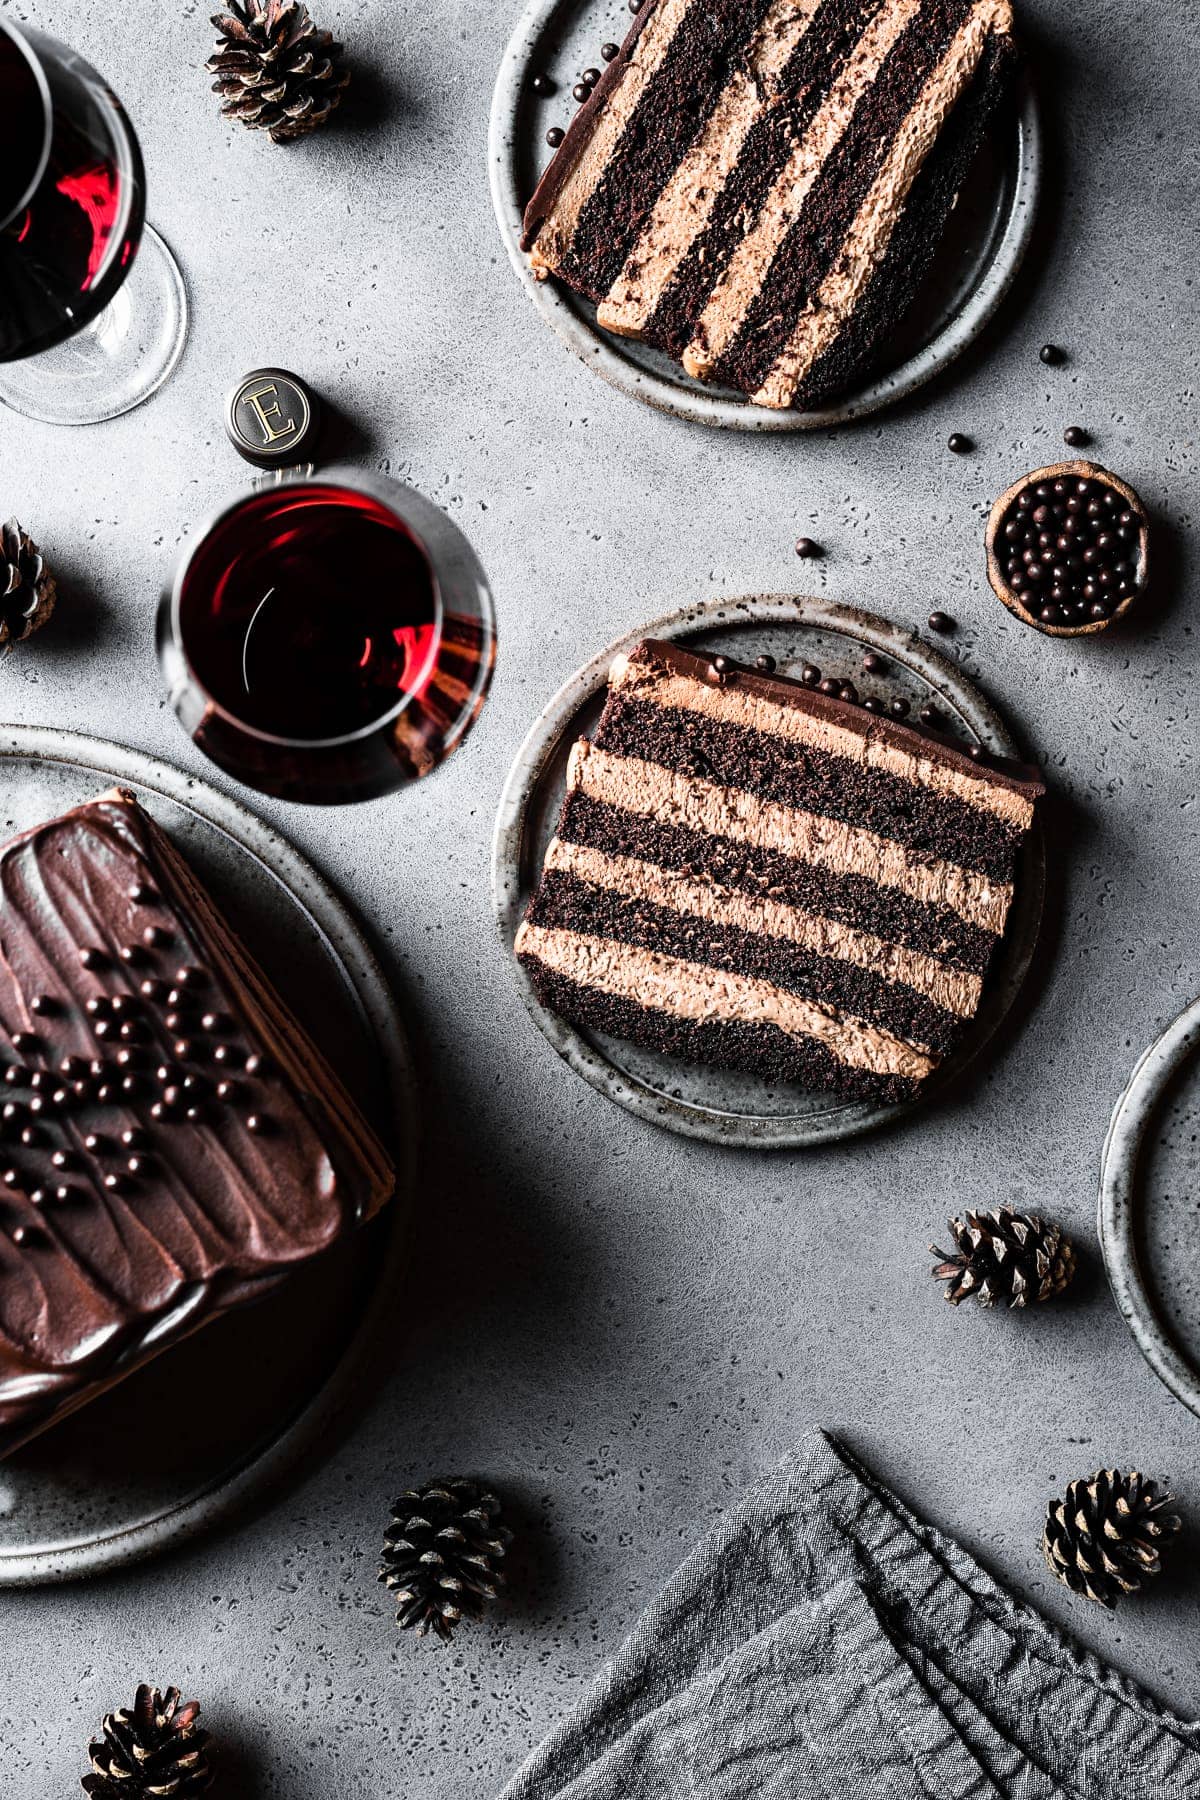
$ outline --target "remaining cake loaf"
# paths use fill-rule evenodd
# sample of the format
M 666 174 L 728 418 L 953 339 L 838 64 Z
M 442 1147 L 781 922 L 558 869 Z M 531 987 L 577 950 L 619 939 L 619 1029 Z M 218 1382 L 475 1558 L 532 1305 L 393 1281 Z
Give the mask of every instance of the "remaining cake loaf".
M 528 204 L 523 241 L 533 264 L 597 303 L 600 326 L 663 347 L 693 375 L 739 389 L 766 407 L 816 406 L 850 384 L 912 301 L 981 137 L 1015 62 L 1009 0 L 646 0 L 620 52 L 581 109 Z
M 383 1149 L 333 1072 L 254 964 L 168 838 L 130 795 L 115 792 L 11 840 L 0 852 L 0 1294 L 0 1455 L 215 1316 L 270 1290 L 295 1265 L 319 1253 L 388 1199 L 394 1178 Z
M 691 1060 L 757 1071 L 771 1079 L 891 1102 L 910 1099 L 971 1022 L 1012 902 L 1015 860 L 1043 786 L 1033 768 L 974 759 L 948 744 L 787 680 L 648 640 L 612 669 L 608 698 L 594 738 L 572 747 L 565 804 L 515 949 L 545 1003 L 569 1020 Z

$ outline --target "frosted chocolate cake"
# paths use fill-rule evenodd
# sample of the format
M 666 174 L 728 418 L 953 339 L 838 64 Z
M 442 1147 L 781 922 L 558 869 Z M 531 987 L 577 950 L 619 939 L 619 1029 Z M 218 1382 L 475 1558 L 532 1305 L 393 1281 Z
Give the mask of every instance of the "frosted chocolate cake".
M 1016 859 L 1044 785 L 1032 767 L 973 758 L 948 743 L 789 681 L 663 642 L 647 641 L 613 666 L 606 703 L 594 737 L 574 744 L 560 821 L 514 948 L 543 1001 L 560 1016 L 689 1061 L 751 1070 L 771 1080 L 888 1102 L 910 1100 L 970 1025 L 1011 907 Z
M 0 1456 L 217 1315 L 260 1296 L 378 1209 L 392 1191 L 393 1174 L 384 1151 L 340 1081 L 252 961 L 170 840 L 130 795 L 114 792 L 13 839 L 0 853 Z
M 914 299 L 981 138 L 1016 65 L 1009 0 L 645 0 L 621 50 L 576 116 L 526 209 L 523 241 L 532 265 L 597 303 L 600 326 L 660 347 L 696 377 L 732 387 L 767 407 L 815 406 L 849 386 Z

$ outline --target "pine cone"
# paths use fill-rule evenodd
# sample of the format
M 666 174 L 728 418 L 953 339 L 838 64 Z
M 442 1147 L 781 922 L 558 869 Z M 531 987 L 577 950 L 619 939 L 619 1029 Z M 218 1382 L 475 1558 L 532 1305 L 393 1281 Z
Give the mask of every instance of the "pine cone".
M 954 1306 L 972 1294 L 988 1308 L 1001 1299 L 1018 1308 L 1056 1296 L 1064 1290 L 1074 1275 L 1076 1264 L 1075 1250 L 1059 1225 L 1003 1207 L 993 1212 L 967 1212 L 964 1218 L 950 1219 L 948 1226 L 957 1246 L 957 1254 L 948 1254 L 932 1244 L 929 1252 L 941 1259 L 931 1273 L 945 1283 L 944 1296 Z
M 502 1508 L 499 1500 L 471 1479 L 436 1480 L 422 1488 L 405 1491 L 394 1503 L 392 1521 L 386 1535 L 379 1577 L 394 1595 L 398 1606 L 397 1623 L 401 1628 L 415 1627 L 420 1638 L 432 1630 L 448 1642 L 462 1617 L 478 1618 L 485 1599 L 495 1599 L 505 1579 L 496 1565 L 505 1554 L 513 1533 L 496 1522 Z
M 53 612 L 57 595 L 56 582 L 37 546 L 16 520 L 9 520 L 0 530 L 0 651 L 6 651 L 29 636 L 47 621 Z
M 179 1689 L 169 1687 L 163 1692 L 142 1683 L 137 1689 L 133 1709 L 123 1708 L 108 1715 L 102 1723 L 103 1738 L 90 1744 L 91 1773 L 82 1778 L 82 1788 L 96 1800 L 159 1800 L 186 1800 L 207 1790 L 213 1776 L 207 1753 L 207 1733 L 196 1724 L 200 1709 L 195 1700 L 181 1706 Z
M 1174 1498 L 1140 1473 L 1101 1469 L 1089 1479 L 1071 1482 L 1064 1499 L 1050 1502 L 1043 1537 L 1043 1553 L 1053 1573 L 1072 1590 L 1111 1609 L 1122 1595 L 1137 1592 L 1145 1580 L 1161 1572 L 1159 1543 L 1180 1529 L 1180 1517 L 1167 1511 Z
M 344 48 L 327 32 L 317 31 L 302 0 L 229 0 L 229 10 L 214 15 L 211 22 L 222 34 L 205 68 L 216 77 L 212 91 L 220 96 L 222 114 L 239 120 L 250 130 L 267 130 L 276 144 L 304 136 L 326 122 L 340 102 L 351 73 L 338 64 Z

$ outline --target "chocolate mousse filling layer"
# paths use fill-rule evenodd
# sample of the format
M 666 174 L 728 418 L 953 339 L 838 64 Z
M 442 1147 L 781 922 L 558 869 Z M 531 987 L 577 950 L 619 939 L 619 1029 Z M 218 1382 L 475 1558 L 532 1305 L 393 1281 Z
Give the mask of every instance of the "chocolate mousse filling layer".
M 1042 786 L 1036 772 L 1020 766 L 978 764 L 950 745 L 779 678 L 652 641 L 615 663 L 595 742 L 577 741 L 569 758 L 567 796 L 515 949 L 542 998 L 581 1025 L 617 1032 L 696 1060 L 770 1069 L 774 1078 L 814 1082 L 846 1094 L 911 1094 L 954 1046 L 979 1007 L 987 965 L 1007 921 L 1015 857 Z

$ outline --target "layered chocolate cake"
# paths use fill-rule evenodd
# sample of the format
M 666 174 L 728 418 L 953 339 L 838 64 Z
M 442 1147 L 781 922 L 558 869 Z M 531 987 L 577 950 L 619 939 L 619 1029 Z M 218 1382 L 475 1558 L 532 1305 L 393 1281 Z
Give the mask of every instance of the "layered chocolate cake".
M 1009 0 L 645 0 L 621 49 L 577 115 L 526 209 L 523 241 L 533 265 L 595 302 L 601 327 L 654 344 L 678 359 L 693 376 L 733 387 L 766 407 L 815 406 L 850 385 L 909 306 L 925 274 L 973 156 L 1016 63 Z
M 227 1310 L 260 1296 L 382 1206 L 394 1184 L 388 1158 L 349 1095 L 230 929 L 176 848 L 130 795 L 114 792 L 11 840 L 0 856 L 0 1457 L 155 1354 Z
M 768 1079 L 889 1102 L 909 1100 L 960 1038 L 979 1007 L 984 979 L 1010 913 L 1016 860 L 1043 786 L 1036 769 L 972 757 L 948 743 L 797 683 L 663 642 L 647 641 L 613 665 L 605 707 L 593 739 L 574 744 L 559 824 L 514 947 L 548 1007 L 576 1023 L 692 1061 L 756 1071 Z

